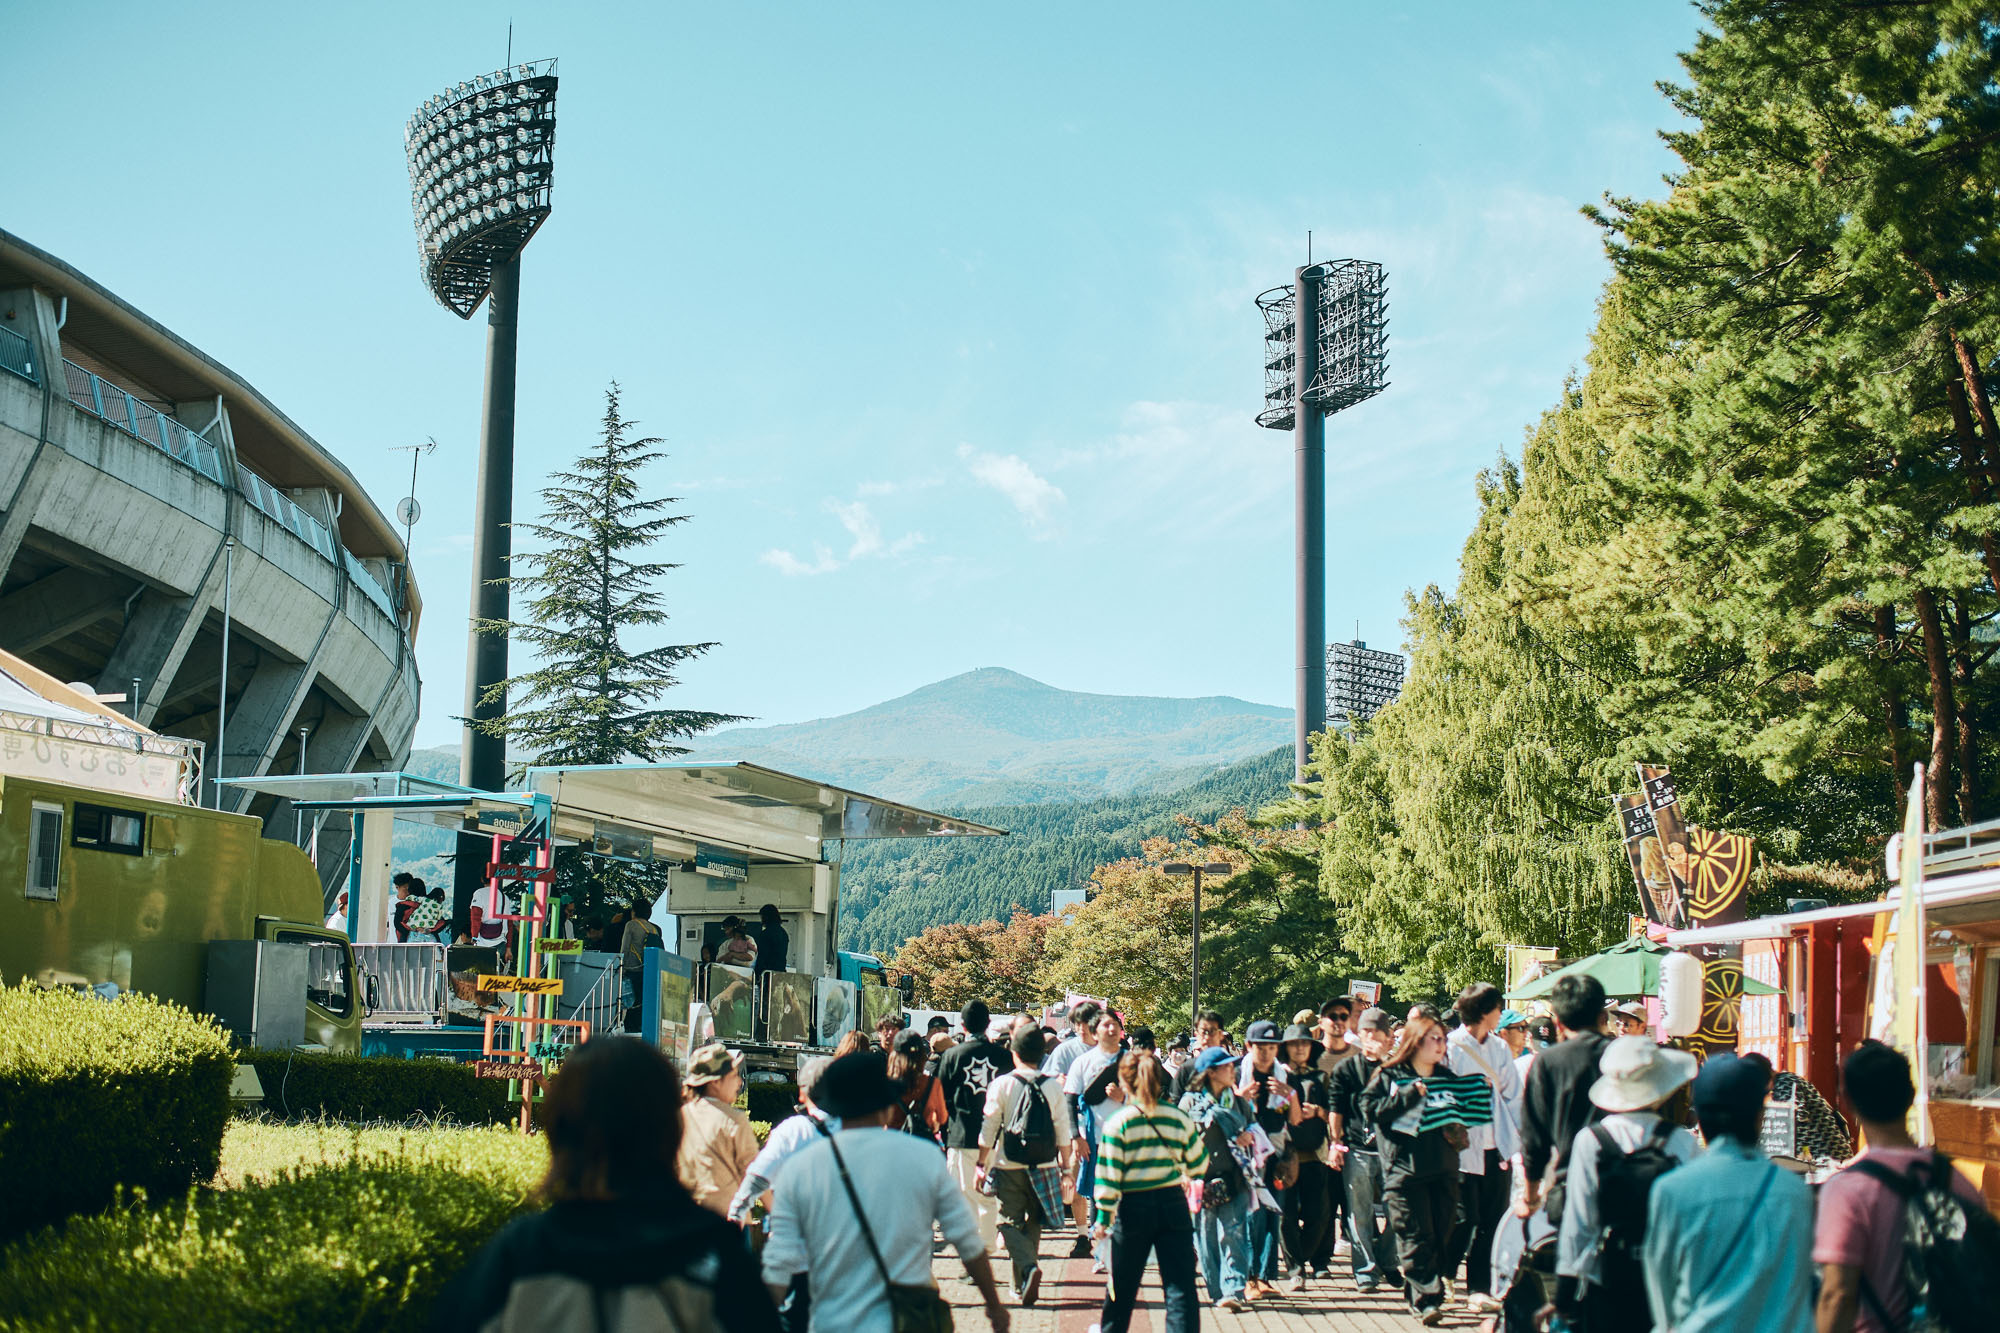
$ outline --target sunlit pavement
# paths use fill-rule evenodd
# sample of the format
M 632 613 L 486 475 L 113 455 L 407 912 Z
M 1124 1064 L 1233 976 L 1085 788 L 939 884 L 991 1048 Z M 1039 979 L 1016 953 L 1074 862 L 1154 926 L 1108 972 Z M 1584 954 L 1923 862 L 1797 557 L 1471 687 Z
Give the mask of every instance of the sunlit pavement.
M 1204 1299 L 1200 1314 L 1203 1328 L 1232 1333 L 1411 1333 L 1421 1327 L 1407 1311 L 1400 1293 L 1360 1294 L 1343 1271 L 1331 1279 L 1310 1282 L 1306 1292 L 1259 1302 L 1241 1314 L 1218 1310 Z M 1044 1277 L 1037 1305 L 1030 1310 L 1009 1303 L 1012 1333 L 1087 1333 L 1098 1322 L 1106 1278 L 1091 1272 L 1091 1259 L 1067 1259 L 1074 1232 L 1045 1235 L 1041 1248 Z M 982 1333 L 987 1327 L 976 1288 L 958 1281 L 965 1269 L 949 1249 L 934 1260 L 934 1272 L 954 1310 L 956 1328 L 963 1333 Z M 1156 1272 L 1149 1267 L 1131 1326 L 1131 1333 L 1165 1333 L 1163 1299 Z M 1449 1309 L 1440 1328 L 1469 1330 L 1480 1328 L 1485 1319 L 1460 1309 Z M 995 1267 L 1005 1296 L 1009 1269 L 1004 1254 L 996 1257 Z

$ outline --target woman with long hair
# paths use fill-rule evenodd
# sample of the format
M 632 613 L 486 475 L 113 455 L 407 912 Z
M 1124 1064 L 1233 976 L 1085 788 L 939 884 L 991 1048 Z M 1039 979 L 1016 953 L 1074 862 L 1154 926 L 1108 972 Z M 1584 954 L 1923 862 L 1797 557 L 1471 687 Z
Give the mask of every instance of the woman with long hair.
M 1184 1181 L 1203 1179 L 1209 1163 L 1200 1128 L 1178 1108 L 1160 1101 L 1169 1081 L 1162 1065 L 1151 1052 L 1124 1053 L 1116 1069 L 1124 1106 L 1109 1117 L 1100 1135 L 1093 1192 L 1096 1235 L 1110 1237 L 1109 1277 L 1099 1323 L 1100 1333 L 1126 1333 L 1149 1255 L 1156 1256 L 1165 1298 L 1165 1333 L 1192 1333 L 1199 1325 L 1192 1219 L 1183 1190 Z
M 904 1030 L 897 1036 L 887 1060 L 887 1076 L 901 1087 L 902 1094 L 898 1104 L 890 1109 L 889 1127 L 935 1140 L 948 1119 L 941 1088 L 935 1075 L 926 1072 L 930 1051 L 923 1035 L 913 1030 Z
M 1247 1153 L 1253 1143 L 1249 1130 L 1253 1112 L 1246 1100 L 1235 1093 L 1236 1057 L 1220 1046 L 1204 1049 L 1191 1064 L 1195 1072 L 1179 1107 L 1202 1131 L 1208 1159 L 1196 1221 L 1196 1245 L 1205 1284 L 1218 1309 L 1236 1313 L 1245 1309 L 1251 1258 L 1249 1228 L 1252 1183 L 1231 1147 L 1240 1147 Z
M 673 1327 L 688 1333 L 777 1333 L 777 1317 L 759 1272 L 735 1227 L 693 1201 L 675 1170 L 682 1138 L 680 1077 L 657 1048 L 636 1039 L 616 1036 L 592 1039 L 572 1051 L 554 1076 L 541 1109 L 550 1162 L 538 1192 L 547 1209 L 515 1220 L 486 1245 L 446 1289 L 432 1315 L 440 1330 L 522 1331 L 627 1330 Z
M 856 1029 L 850 1029 L 840 1039 L 833 1049 L 831 1058 L 837 1060 L 847 1055 L 865 1052 L 871 1045 L 867 1035 Z
M 1414 1008 L 1394 1047 L 1361 1095 L 1361 1110 L 1375 1126 L 1382 1156 L 1385 1182 L 1384 1201 L 1411 1310 L 1427 1327 L 1442 1321 L 1444 1301 L 1442 1257 L 1456 1219 L 1460 1143 L 1452 1141 L 1465 1135 L 1462 1126 L 1421 1127 L 1429 1091 L 1424 1080 L 1440 1072 L 1448 1075 L 1446 1030 L 1434 1014 Z

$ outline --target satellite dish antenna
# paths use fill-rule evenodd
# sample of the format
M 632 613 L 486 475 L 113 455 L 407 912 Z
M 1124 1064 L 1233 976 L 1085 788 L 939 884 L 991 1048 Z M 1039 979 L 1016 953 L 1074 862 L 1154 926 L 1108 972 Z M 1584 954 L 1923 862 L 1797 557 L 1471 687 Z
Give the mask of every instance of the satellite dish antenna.
M 397 520 L 407 529 L 420 519 L 422 511 L 419 501 L 413 496 L 408 496 L 399 501 L 396 511 Z

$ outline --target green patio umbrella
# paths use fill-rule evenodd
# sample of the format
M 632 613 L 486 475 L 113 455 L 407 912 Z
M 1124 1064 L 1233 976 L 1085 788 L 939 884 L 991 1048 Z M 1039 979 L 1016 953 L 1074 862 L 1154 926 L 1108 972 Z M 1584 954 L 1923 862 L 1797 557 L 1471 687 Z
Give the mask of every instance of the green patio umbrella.
M 1659 990 L 1661 960 L 1673 951 L 1666 946 L 1642 937 L 1634 937 L 1527 983 L 1505 997 L 1509 1002 L 1542 999 L 1559 979 L 1572 975 L 1588 975 L 1596 977 L 1609 999 L 1629 999 L 1657 995 Z M 1744 979 L 1744 995 L 1749 996 L 1777 995 L 1777 989 L 1746 975 Z

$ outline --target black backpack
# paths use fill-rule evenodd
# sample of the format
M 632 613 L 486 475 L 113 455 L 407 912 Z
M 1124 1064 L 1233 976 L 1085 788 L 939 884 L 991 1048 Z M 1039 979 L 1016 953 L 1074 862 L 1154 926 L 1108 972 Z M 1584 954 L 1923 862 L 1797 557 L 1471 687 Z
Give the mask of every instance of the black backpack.
M 1641 1253 L 1646 1235 L 1649 1195 L 1656 1180 L 1681 1164 L 1666 1148 L 1675 1126 L 1662 1118 L 1654 1124 L 1637 1148 L 1624 1153 L 1603 1123 L 1590 1127 L 1599 1149 L 1597 1184 L 1598 1218 L 1604 1234 L 1600 1274 L 1601 1284 L 1609 1291 L 1635 1294 L 1643 1301 L 1645 1289 Z
M 1058 1152 L 1053 1114 L 1042 1088 L 1048 1079 L 1036 1076 L 1032 1082 L 1022 1077 L 1023 1092 L 1016 1099 L 1003 1126 L 1002 1139 L 1005 1155 L 1010 1162 L 1026 1166 L 1039 1166 L 1056 1160 Z
M 1850 1167 L 1887 1186 L 1902 1200 L 1903 1273 L 1910 1302 L 1908 1329 L 1953 1332 L 1991 1328 L 1995 1310 L 2000 1308 L 2000 1224 L 1982 1207 L 1969 1205 L 1952 1190 L 1953 1170 L 1948 1156 L 1935 1152 L 1930 1160 L 1916 1162 L 1907 1173 L 1898 1173 L 1883 1163 L 1864 1158 Z M 1884 1327 L 1894 1326 L 1864 1277 L 1861 1291 Z

